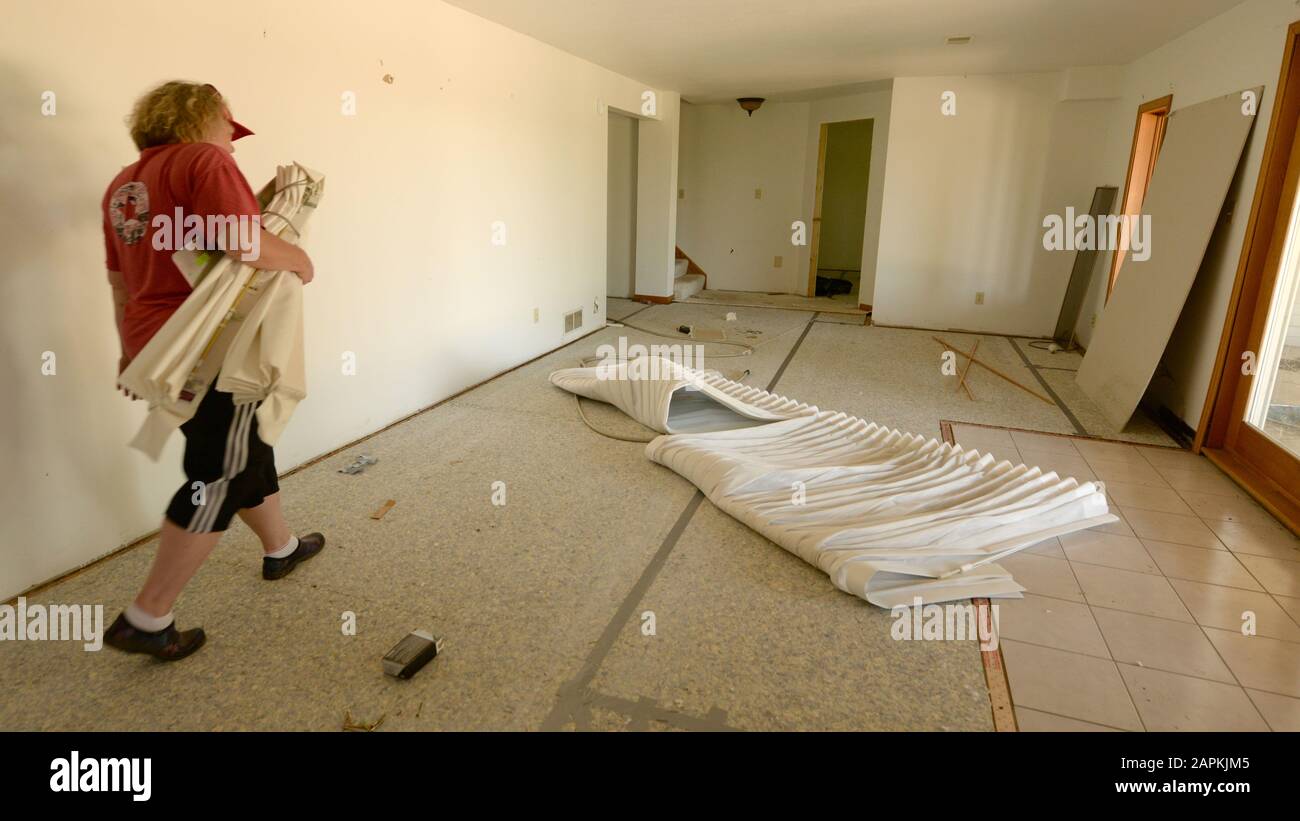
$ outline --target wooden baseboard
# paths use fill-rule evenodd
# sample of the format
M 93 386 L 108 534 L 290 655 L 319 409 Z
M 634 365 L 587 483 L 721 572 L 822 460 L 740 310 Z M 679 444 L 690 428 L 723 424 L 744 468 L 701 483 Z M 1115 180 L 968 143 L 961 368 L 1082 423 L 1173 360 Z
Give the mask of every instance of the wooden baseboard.
M 668 296 L 646 295 L 637 294 L 632 297 L 633 300 L 645 303 L 654 304 L 669 304 L 673 302 L 673 296 Z
M 1200 452 L 1225 473 L 1284 526 L 1294 534 L 1300 535 L 1300 502 L 1291 494 L 1231 452 L 1225 449 L 1203 447 Z

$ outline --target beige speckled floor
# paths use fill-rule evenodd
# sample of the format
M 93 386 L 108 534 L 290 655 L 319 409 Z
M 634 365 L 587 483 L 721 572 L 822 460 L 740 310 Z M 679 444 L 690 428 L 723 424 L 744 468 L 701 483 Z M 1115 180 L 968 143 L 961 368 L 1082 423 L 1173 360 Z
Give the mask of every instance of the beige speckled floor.
M 606 328 L 282 480 L 287 514 L 299 530 L 320 529 L 330 538 L 326 552 L 279 583 L 261 581 L 257 539 L 237 523 L 176 607 L 182 627 L 203 624 L 209 644 L 194 657 L 174 665 L 60 642 L 0 642 L 0 729 L 339 729 L 346 710 L 359 722 L 385 718 L 382 729 L 850 729 L 987 730 L 993 726 L 979 653 L 972 642 L 902 642 L 891 640 L 889 614 L 833 589 L 824 575 L 715 510 L 683 479 L 643 457 L 642 446 L 600 437 L 581 423 L 572 396 L 549 386 L 546 376 L 626 334 L 630 343 L 655 341 L 635 329 Z M 924 332 L 815 321 L 811 311 L 682 304 L 649 306 L 610 298 L 608 315 L 667 332 L 683 323 L 720 327 L 758 347 L 753 356 L 707 362 L 727 374 L 750 370 L 746 381 L 786 395 L 937 437 L 943 419 L 1075 433 L 1068 415 L 976 370 L 971 373 L 976 403 L 951 393 L 955 380 L 939 374 L 939 349 Z M 147 542 L 29 596 L 31 603 L 103 603 L 107 621 L 134 595 L 154 551 Z M 380 674 L 382 652 L 415 627 L 431 629 L 446 638 L 445 654 L 409 682 Z M 1008 339 L 986 335 L 980 355 L 1030 385 L 1037 378 Z M 632 437 L 646 432 L 614 410 L 589 404 L 592 424 Z M 1053 381 L 1084 425 L 1095 418 L 1085 400 Z M 358 476 L 335 472 L 363 452 L 381 460 Z M 345 611 L 356 614 L 358 635 L 346 637 L 339 628 Z M 1130 438 L 1168 443 L 1156 429 L 1139 426 Z M 389 497 L 398 504 L 379 522 L 368 515 Z M 492 483 L 506 482 L 506 505 L 492 505 Z

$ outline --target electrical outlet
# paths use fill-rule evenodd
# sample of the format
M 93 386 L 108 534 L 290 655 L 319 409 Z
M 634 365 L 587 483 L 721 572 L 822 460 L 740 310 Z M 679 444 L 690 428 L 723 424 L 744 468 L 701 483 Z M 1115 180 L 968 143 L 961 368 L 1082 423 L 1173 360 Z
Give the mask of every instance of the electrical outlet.
M 1097 315 L 1093 314 L 1090 318 L 1090 327 L 1095 329 L 1097 321 Z
M 760 200 L 762 199 L 762 188 L 756 188 L 754 192 L 754 198 Z
M 985 298 L 985 293 L 981 291 L 982 292 L 976 292 L 975 297 L 975 305 L 983 305 Z
M 533 321 L 536 325 L 539 321 L 539 309 L 535 307 L 533 310 Z
M 683 189 L 679 189 L 678 192 L 678 199 L 680 200 L 684 200 L 685 196 L 685 190 Z
M 777 268 L 781 268 L 783 264 L 783 257 L 779 255 L 774 257 L 773 267 Z

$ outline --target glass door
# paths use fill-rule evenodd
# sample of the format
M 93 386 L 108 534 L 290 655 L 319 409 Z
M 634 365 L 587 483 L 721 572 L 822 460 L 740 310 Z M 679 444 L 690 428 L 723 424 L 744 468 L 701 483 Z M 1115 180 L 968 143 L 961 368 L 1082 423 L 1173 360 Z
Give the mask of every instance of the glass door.
M 1297 138 L 1297 125 L 1300 121 L 1300 26 L 1299 22 L 1289 29 L 1279 90 L 1242 253 L 1242 262 L 1229 310 L 1229 319 L 1221 346 L 1217 381 L 1211 388 L 1206 412 L 1198 437 L 1198 448 L 1248 490 L 1256 499 L 1294 529 L 1300 529 L 1300 202 L 1296 199 L 1300 181 L 1300 142 Z

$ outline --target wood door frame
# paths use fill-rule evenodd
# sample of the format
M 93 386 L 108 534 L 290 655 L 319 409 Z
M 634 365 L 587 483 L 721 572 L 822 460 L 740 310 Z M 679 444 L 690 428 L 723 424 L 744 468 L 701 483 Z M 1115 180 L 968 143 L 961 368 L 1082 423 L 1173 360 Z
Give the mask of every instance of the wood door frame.
M 1295 488 L 1279 484 L 1231 449 L 1243 376 L 1239 363 L 1263 325 L 1259 310 L 1262 294 L 1270 294 L 1277 275 L 1276 248 L 1285 237 L 1299 172 L 1293 157 L 1300 158 L 1300 147 L 1297 143 L 1297 122 L 1300 118 L 1300 20 L 1289 25 L 1284 44 L 1284 53 L 1265 146 L 1214 367 L 1193 446 L 1193 452 L 1204 453 L 1293 531 L 1300 532 L 1300 499 Z
M 815 297 L 817 265 L 821 235 L 822 205 L 826 159 L 830 122 L 820 123 L 817 168 L 814 196 L 814 207 L 811 230 L 809 267 L 806 296 Z
M 1150 115 L 1163 115 L 1157 124 L 1153 137 L 1152 156 L 1147 168 L 1147 177 L 1144 195 L 1149 187 L 1151 177 L 1162 145 L 1168 117 L 1172 109 L 1173 95 L 1172 93 L 1139 105 L 1135 122 L 1135 127 L 1121 200 L 1120 215 L 1128 214 L 1130 188 L 1141 135 L 1144 118 Z M 1124 256 L 1125 251 L 1117 249 L 1112 257 L 1108 279 L 1105 302 L 1108 301 L 1114 288 Z

